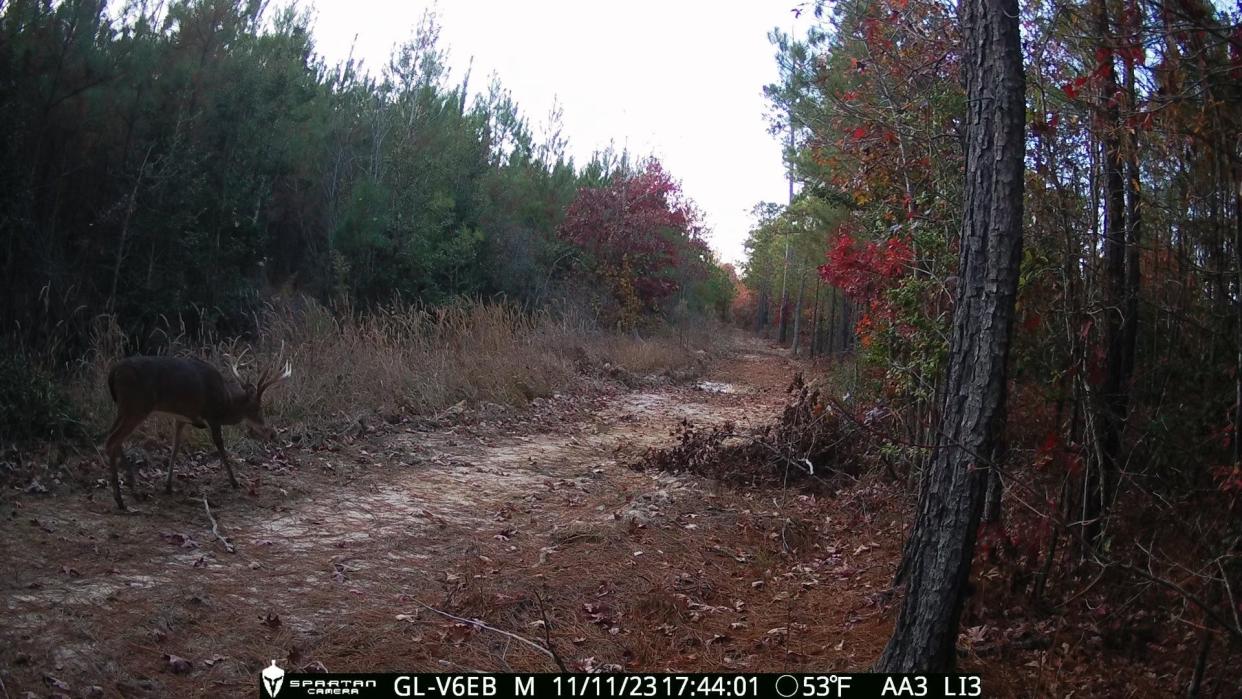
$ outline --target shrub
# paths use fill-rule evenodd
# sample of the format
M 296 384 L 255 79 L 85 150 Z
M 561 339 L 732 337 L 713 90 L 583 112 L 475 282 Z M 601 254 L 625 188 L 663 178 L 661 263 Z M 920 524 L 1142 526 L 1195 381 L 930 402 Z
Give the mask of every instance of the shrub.
M 81 435 L 81 421 L 70 397 L 56 382 L 52 374 L 21 349 L 0 346 L 0 441 L 9 446 L 43 440 L 73 438 Z

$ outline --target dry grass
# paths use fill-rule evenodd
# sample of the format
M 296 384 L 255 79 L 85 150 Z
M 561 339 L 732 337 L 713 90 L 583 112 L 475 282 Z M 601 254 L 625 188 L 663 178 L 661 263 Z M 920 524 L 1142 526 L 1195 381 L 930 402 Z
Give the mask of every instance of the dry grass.
M 610 362 L 624 367 L 630 371 L 639 374 L 655 373 L 687 364 L 690 359 L 686 350 L 689 345 L 671 341 L 666 335 L 651 340 L 628 335 L 615 337 L 605 348 Z M 707 344 L 704 340 L 699 346 L 703 346 Z
M 224 369 L 232 359 L 240 359 L 243 376 L 287 358 L 295 368 L 292 378 L 272 394 L 269 410 L 283 425 L 303 430 L 352 424 L 364 416 L 432 415 L 462 401 L 468 404 L 495 403 L 518 406 L 567 388 L 574 381 L 608 362 L 640 375 L 692 366 L 710 340 L 710 330 L 703 325 L 662 329 L 645 337 L 600 332 L 590 319 L 571 314 L 529 313 L 505 303 L 466 302 L 434 309 L 399 303 L 365 314 L 331 309 L 305 298 L 276 302 L 256 317 L 257 334 L 251 339 L 221 338 L 202 328 L 192 332 L 182 324 L 169 322 L 164 332 L 168 354 L 198 356 Z M 104 316 L 99 321 L 89 354 L 83 359 L 69 387 L 88 434 L 101 434 L 111 419 L 114 408 L 105 388 L 109 366 L 128 353 L 121 331 L 112 318 Z

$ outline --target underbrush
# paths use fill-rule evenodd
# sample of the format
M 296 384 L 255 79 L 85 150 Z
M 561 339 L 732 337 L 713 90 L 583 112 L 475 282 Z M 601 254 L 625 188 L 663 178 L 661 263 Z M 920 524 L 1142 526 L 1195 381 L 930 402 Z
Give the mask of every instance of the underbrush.
M 862 430 L 827 402 L 820 389 L 807 384 L 799 372 L 787 388 L 790 398 L 780 416 L 774 421 L 757 430 L 739 432 L 733 423 L 698 428 L 683 420 L 676 443 L 668 447 L 650 450 L 634 467 L 640 470 L 651 469 L 673 472 L 688 472 L 740 486 L 780 486 L 796 484 L 813 490 L 827 486 L 837 487 L 836 475 L 857 481 L 868 462 Z
M 1004 486 L 998 520 L 980 525 L 973 568 L 957 639 L 959 670 L 983 672 L 995 696 L 1158 696 L 1195 686 L 1202 696 L 1237 696 L 1239 689 L 1235 668 L 1242 653 L 1238 577 L 1242 564 L 1236 492 L 1213 487 L 1206 474 L 1193 492 L 1129 472 L 1096 542 L 1088 540 L 1072 491 L 1080 472 L 1054 468 L 1065 456 L 1037 444 L 1046 432 L 1017 417 L 1001 473 Z M 799 376 L 788 389 L 789 398 L 780 416 L 758 429 L 742 429 L 730 424 L 700 427 L 683 422 L 673 445 L 648 451 L 633 468 L 698 474 L 730 486 L 726 491 L 747 494 L 795 491 L 802 500 L 829 503 L 882 486 L 886 506 L 896 512 L 896 540 L 907 529 L 918 492 L 918 464 L 927 449 L 908 439 L 894 410 L 862 399 L 852 400 L 853 412 L 830 397 L 840 391 L 841 369 L 805 384 Z M 879 612 L 887 636 L 901 596 L 889 576 L 901 555 L 894 551 L 884 564 Z
M 0 352 L 0 434 L 47 440 L 63 440 L 81 436 L 82 427 L 77 407 L 65 390 L 48 371 L 32 361 L 25 352 L 4 346 Z
M 671 371 L 699 364 L 713 333 L 708 327 L 655 328 L 644 337 L 601 332 L 589 317 L 570 313 L 527 312 L 507 303 L 467 302 L 436 308 L 397 303 L 365 314 L 326 307 L 310 299 L 296 298 L 273 303 L 255 317 L 255 330 L 249 338 L 220 338 L 208 328 L 187 328 L 182 322 L 166 321 L 160 332 L 165 355 L 201 357 L 226 373 L 234 362 L 245 379 L 289 361 L 294 371 L 288 381 L 272 391 L 266 410 L 278 426 L 296 433 L 339 428 L 373 416 L 394 422 L 403 416 L 430 415 L 453 406 L 491 403 L 518 406 L 565 389 L 585 375 L 607 376 L 603 366 L 620 366 L 638 375 Z M 0 400 L 3 404 L 4 447 L 29 449 L 52 440 L 81 442 L 83 447 L 101 440 L 115 412 L 105 384 L 110 366 L 133 352 L 113 317 L 98 317 L 87 355 L 55 372 L 44 368 L 52 362 L 27 355 L 8 354 L 0 365 Z M 146 430 L 167 430 L 162 420 L 148 420 Z

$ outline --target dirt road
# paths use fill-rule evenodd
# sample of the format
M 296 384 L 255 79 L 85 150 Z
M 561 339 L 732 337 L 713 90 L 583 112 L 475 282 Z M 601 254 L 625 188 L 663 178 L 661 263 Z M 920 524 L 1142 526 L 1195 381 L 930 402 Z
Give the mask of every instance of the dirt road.
M 888 631 L 885 590 L 896 553 L 899 522 L 869 506 L 865 490 L 829 500 L 790 490 L 735 490 L 694 476 L 638 471 L 628 467 L 649 447 L 670 442 L 680 422 L 755 425 L 778 414 L 796 364 L 757 340 L 741 340 L 734 353 L 712 365 L 699 384 L 648 383 L 630 391 L 615 384 L 539 401 L 522 412 L 493 408 L 462 414 L 443 427 L 414 423 L 361 427 L 347 445 L 274 449 L 240 467 L 243 489 L 232 492 L 205 451 L 181 466 L 175 495 L 160 492 L 158 464 L 146 469 L 136 514 L 118 515 L 105 488 L 50 496 L 23 496 L 0 503 L 3 617 L 0 627 L 0 676 L 9 695 L 169 696 L 246 694 L 271 658 L 287 669 L 556 671 L 554 658 L 493 628 L 550 648 L 570 670 L 751 670 L 860 668 L 876 656 Z M 202 494 L 229 547 L 214 535 Z

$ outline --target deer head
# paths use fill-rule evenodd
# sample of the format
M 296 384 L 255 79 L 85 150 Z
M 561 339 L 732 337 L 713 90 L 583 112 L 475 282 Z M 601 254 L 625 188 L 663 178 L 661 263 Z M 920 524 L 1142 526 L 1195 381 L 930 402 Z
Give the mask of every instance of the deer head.
M 263 412 L 263 396 L 268 389 L 288 379 L 292 374 L 291 363 L 286 360 L 283 369 L 278 373 L 271 368 L 262 370 L 256 382 L 252 383 L 246 381 L 241 377 L 236 362 L 230 362 L 230 368 L 242 391 L 238 399 L 237 409 L 249 432 L 252 437 L 270 440 L 275 437 L 275 430 L 265 423 Z

